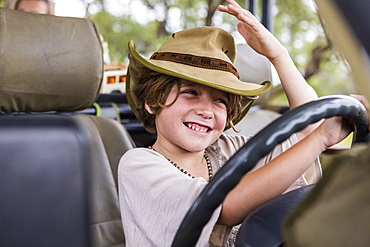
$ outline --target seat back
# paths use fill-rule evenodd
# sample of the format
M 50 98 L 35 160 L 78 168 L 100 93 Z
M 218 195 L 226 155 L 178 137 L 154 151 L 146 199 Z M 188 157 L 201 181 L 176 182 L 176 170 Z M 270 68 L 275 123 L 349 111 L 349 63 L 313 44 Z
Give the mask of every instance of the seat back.
M 313 189 L 314 185 L 310 185 L 301 187 L 276 198 L 258 208 L 245 218 L 239 230 L 236 241 L 236 246 L 257 246 L 261 247 L 282 246 L 284 242 L 283 237 L 283 223 L 289 214 L 303 199 L 309 192 Z
M 265 81 L 271 81 L 274 86 L 280 84 L 279 80 L 271 64 L 267 58 L 254 51 L 247 43 L 237 44 L 237 55 L 235 63 L 235 67 L 239 70 L 240 78 L 243 81 L 259 84 L 263 83 Z M 228 134 L 235 135 L 251 136 L 256 134 L 274 120 L 282 115 L 278 113 L 264 108 L 272 94 L 273 88 L 271 90 L 263 94 L 256 100 L 246 116 L 235 126 L 238 131 L 237 133 L 230 129 L 225 132 Z
M 0 8 L 0 132 L 9 134 L 0 136 L 0 156 L 10 158 L 0 160 L 0 176 L 6 175 L 7 179 L 0 178 L 2 184 L 0 192 L 1 201 L 8 201 L 7 205 L 0 202 L 0 218 L 8 214 L 7 221 L 0 221 L 0 234 L 16 229 L 12 235 L 22 236 L 24 242 L 31 234 L 36 246 L 75 246 L 52 237 L 46 245 L 43 241 L 53 230 L 58 238 L 72 241 L 79 238 L 75 235 L 87 237 L 83 242 L 76 242 L 76 246 L 125 246 L 118 201 L 117 184 L 117 168 L 120 157 L 134 145 L 125 128 L 117 121 L 92 115 L 73 113 L 92 106 L 98 95 L 103 75 L 103 58 L 100 40 L 94 23 L 87 19 L 41 15 Z M 34 228 L 34 233 L 26 233 L 35 223 L 37 218 L 39 228 Z M 7 213 L 18 200 L 17 209 L 12 215 Z M 27 213 L 27 217 L 21 214 L 16 218 L 17 212 Z M 22 199 L 23 194 L 30 196 Z M 35 207 L 30 207 L 31 201 Z M 21 227 L 28 226 L 27 230 Z
M 13 117 L 5 116 L 0 117 L 0 214 L 0 246 L 90 246 L 90 240 L 88 224 L 89 219 L 88 196 L 87 190 L 88 182 L 87 172 L 91 163 L 89 145 L 86 134 L 73 119 L 60 116 L 37 117 L 26 115 L 19 115 Z

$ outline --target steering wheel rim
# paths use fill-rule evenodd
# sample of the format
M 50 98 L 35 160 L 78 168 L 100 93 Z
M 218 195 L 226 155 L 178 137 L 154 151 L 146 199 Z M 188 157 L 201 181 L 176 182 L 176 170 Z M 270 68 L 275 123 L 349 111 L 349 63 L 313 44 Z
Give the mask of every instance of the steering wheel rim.
M 354 126 L 354 131 L 353 144 L 358 143 L 367 142 L 370 136 L 368 130 L 369 122 L 365 107 L 357 100 L 348 96 L 328 96 L 308 103 L 294 109 L 274 121 L 258 133 L 251 139 L 230 158 L 203 190 L 187 213 L 179 228 L 172 244 L 173 247 L 182 247 L 195 246 L 203 228 L 207 223 L 211 217 L 213 212 L 222 202 L 230 190 L 235 187 L 242 177 L 254 167 L 258 160 L 268 154 L 278 144 L 282 142 L 295 133 L 303 129 L 308 125 L 316 122 L 324 118 L 328 118 L 338 116 L 344 117 L 351 121 Z

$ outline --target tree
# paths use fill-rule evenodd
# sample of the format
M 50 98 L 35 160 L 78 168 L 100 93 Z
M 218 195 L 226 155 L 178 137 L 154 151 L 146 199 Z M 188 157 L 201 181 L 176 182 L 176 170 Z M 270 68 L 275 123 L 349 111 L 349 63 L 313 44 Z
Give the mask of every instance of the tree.
M 115 1 L 117 8 L 118 9 L 126 9 L 126 11 L 120 15 L 110 11 L 108 5 L 114 1 L 98 0 L 94 0 L 86 4 L 87 8 L 87 16 L 97 24 L 99 32 L 108 40 L 112 60 L 117 60 L 123 62 L 127 62 L 127 44 L 130 39 L 135 40 L 139 51 L 145 55 L 148 55 L 158 48 L 168 36 L 172 33 L 180 30 L 198 26 L 211 25 L 215 25 L 213 19 L 218 5 L 225 2 L 224 0 L 143 0 Z M 231 29 L 237 22 L 235 18 L 218 13 L 218 18 L 217 22 L 221 24 L 229 31 L 236 31 Z M 135 15 L 137 8 L 143 9 L 143 15 L 139 16 Z M 235 24 L 230 25 L 231 21 Z
M 75 0 L 82 2 L 86 9 L 86 16 L 95 22 L 99 31 L 109 44 L 111 60 L 127 63 L 128 50 L 127 45 L 129 40 L 134 40 L 138 49 L 144 56 L 148 56 L 160 46 L 171 33 L 184 29 L 205 25 L 223 28 L 233 34 L 236 33 L 236 25 L 238 21 L 232 16 L 216 11 L 219 4 L 223 4 L 226 0 L 99 0 Z M 321 26 L 313 4 L 313 0 L 275 0 L 274 12 L 274 34 L 288 50 L 293 60 L 308 82 L 315 88 L 319 95 L 338 93 L 351 93 L 356 92 L 352 80 L 348 73 L 348 68 L 344 62 L 340 61 L 332 49 Z M 247 2 L 244 0 L 237 1 L 243 6 Z M 0 6 L 6 1 L 0 0 Z
M 332 48 L 331 44 L 328 40 L 322 27 L 320 21 L 313 4 L 313 0 L 276 0 L 277 13 L 275 17 L 275 25 L 274 30 L 277 37 L 287 48 L 295 63 L 298 68 L 302 73 L 310 85 L 315 88 L 319 95 L 338 94 L 346 94 L 356 92 L 351 76 L 349 76 L 349 70 L 344 61 L 340 60 Z

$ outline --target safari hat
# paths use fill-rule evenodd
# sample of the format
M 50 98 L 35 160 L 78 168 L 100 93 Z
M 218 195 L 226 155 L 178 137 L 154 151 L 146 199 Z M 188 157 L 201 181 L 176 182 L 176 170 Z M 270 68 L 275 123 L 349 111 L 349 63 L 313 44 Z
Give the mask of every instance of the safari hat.
M 266 81 L 261 84 L 262 85 L 248 82 L 244 82 L 239 79 L 239 74 L 233 64 L 236 57 L 236 49 L 234 39 L 229 33 L 222 29 L 211 27 L 198 27 L 174 33 L 167 40 L 149 59 L 142 57 L 136 50 L 134 41 L 131 40 L 128 45 L 129 51 L 131 55 L 130 58 L 141 64 L 149 69 L 164 74 L 188 80 L 231 93 L 246 96 L 248 96 L 243 104 L 243 115 L 238 119 L 233 121 L 234 125 L 246 114 L 256 97 L 270 89 L 272 82 Z M 131 92 L 138 80 L 137 77 L 139 71 L 135 71 L 135 66 L 128 65 L 128 71 L 126 85 L 126 92 L 127 98 L 132 110 L 136 115 L 136 96 Z

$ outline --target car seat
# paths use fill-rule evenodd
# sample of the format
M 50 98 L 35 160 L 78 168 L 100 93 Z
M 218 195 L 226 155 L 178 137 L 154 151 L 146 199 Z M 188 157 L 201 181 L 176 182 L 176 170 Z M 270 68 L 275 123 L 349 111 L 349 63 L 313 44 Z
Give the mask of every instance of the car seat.
M 103 59 L 101 43 L 94 23 L 87 19 L 41 15 L 0 8 L 0 154 L 2 158 L 0 162 L 0 246 L 125 246 L 124 234 L 122 229 L 117 190 L 117 167 L 121 156 L 128 150 L 134 147 L 132 140 L 123 126 L 117 121 L 89 114 L 76 114 L 76 112 L 92 106 L 98 95 L 103 75 Z

